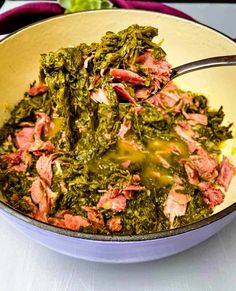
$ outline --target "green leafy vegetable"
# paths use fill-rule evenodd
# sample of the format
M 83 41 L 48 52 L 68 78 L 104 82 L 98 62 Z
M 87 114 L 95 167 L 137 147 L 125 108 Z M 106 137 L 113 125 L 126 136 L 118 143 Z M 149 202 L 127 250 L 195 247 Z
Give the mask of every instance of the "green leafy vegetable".
M 67 226 L 63 215 L 69 215 L 69 219 L 84 219 L 89 225 L 75 229 L 85 232 L 108 234 L 118 231 L 121 235 L 144 234 L 182 226 L 207 217 L 212 213 L 212 209 L 208 207 L 207 200 L 199 184 L 207 182 L 213 187 L 218 187 L 214 176 L 210 181 L 194 167 L 194 160 L 199 158 L 198 150 L 203 152 L 218 173 L 220 165 L 216 164 L 220 143 L 232 137 L 231 124 L 223 126 L 224 114 L 222 107 L 217 110 L 210 110 L 205 96 L 183 91 L 174 86 L 157 94 L 157 78 L 165 71 L 162 66 L 168 67 L 163 49 L 152 40 L 158 33 L 158 29 L 150 26 L 133 25 L 117 33 L 108 31 L 99 42 L 90 44 L 81 43 L 76 47 L 64 48 L 41 55 L 39 83 L 47 89 L 37 92 L 37 84 L 32 84 L 30 90 L 36 90 L 36 94 L 26 93 L 24 97 L 14 108 L 9 119 L 0 130 L 0 197 L 13 207 L 37 219 L 63 227 L 74 229 L 74 224 Z M 105 1 L 74 1 L 70 9 L 97 9 L 109 4 Z M 175 213 L 173 222 L 168 211 L 174 204 L 174 212 L 180 206 L 181 212 Z M 180 201 L 187 198 L 186 210 L 177 198 L 169 197 L 181 193 Z M 122 224 L 109 226 L 113 220 Z M 116 69 L 117 77 L 111 74 L 112 69 Z M 151 100 L 147 100 L 143 92 L 147 92 Z M 186 163 L 190 168 L 192 176 L 186 170 Z M 203 118 L 203 122 L 196 121 L 196 117 Z M 127 103 L 127 94 L 132 102 Z M 155 72 L 159 65 L 161 72 Z M 116 85 L 122 92 L 115 90 Z M 171 203 L 167 208 L 168 198 Z M 190 146 L 197 147 L 192 150 Z M 140 90 L 142 94 L 138 97 Z
M 112 6 L 113 6 L 111 2 L 107 0 L 85 0 L 87 1 L 81 0 L 59 0 L 59 4 L 66 9 L 65 13 L 70 13 L 87 10 L 103 9 L 112 8 Z

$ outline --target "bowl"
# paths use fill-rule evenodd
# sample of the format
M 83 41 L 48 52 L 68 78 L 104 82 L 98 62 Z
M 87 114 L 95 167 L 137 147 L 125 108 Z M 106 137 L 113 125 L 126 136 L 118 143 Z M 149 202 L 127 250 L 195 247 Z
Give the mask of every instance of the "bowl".
M 22 98 L 23 94 L 28 88 L 28 84 L 37 78 L 38 74 L 40 54 L 46 52 L 82 42 L 98 41 L 105 32 L 110 30 L 116 32 L 127 27 L 132 24 L 149 25 L 159 27 L 159 38 L 164 39 L 163 47 L 167 53 L 167 59 L 174 66 L 203 58 L 231 54 L 236 54 L 236 44 L 228 37 L 203 25 L 176 17 L 158 13 L 136 10 L 131 10 L 111 9 L 113 10 L 90 11 L 54 17 L 27 27 L 3 39 L 0 44 L 0 94 L 1 98 L 0 113 L 0 120 L 1 124 L 8 115 L 5 104 L 12 107 Z M 205 219 L 180 228 L 145 235 L 123 236 L 116 235 L 108 236 L 81 233 L 56 227 L 37 221 L 18 212 L 0 201 L 0 212 L 5 219 L 15 227 L 37 242 L 56 251 L 76 258 L 99 262 L 120 263 L 125 263 L 149 261 L 169 256 L 178 253 L 196 245 L 214 234 L 235 218 L 236 214 L 236 200 L 235 181 L 233 181 L 223 204 L 218 207 L 213 215 Z M 176 79 L 176 83 L 183 89 L 201 93 L 209 98 L 211 106 L 216 107 L 223 105 L 226 116 L 226 123 L 230 121 L 236 123 L 236 93 L 235 88 L 236 66 L 207 69 L 189 74 Z M 225 149 L 230 150 L 230 145 Z

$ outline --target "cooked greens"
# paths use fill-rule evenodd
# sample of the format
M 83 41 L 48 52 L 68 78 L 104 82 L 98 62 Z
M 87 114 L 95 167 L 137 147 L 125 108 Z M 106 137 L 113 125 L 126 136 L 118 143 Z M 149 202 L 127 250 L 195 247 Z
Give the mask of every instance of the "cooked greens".
M 222 203 L 226 191 L 235 172 L 234 168 L 225 156 L 220 162 L 220 143 L 232 137 L 231 125 L 222 125 L 224 116 L 223 107 L 216 112 L 209 107 L 206 97 L 190 92 L 184 92 L 171 83 L 163 91 L 157 92 L 161 84 L 169 79 L 171 67 L 166 60 L 166 55 L 160 45 L 153 42 L 153 38 L 159 34 L 157 28 L 133 25 L 118 33 L 107 32 L 98 43 L 84 44 L 43 54 L 40 62 L 39 82 L 32 84 L 29 90 L 11 112 L 11 116 L 0 130 L 0 193 L 12 207 L 36 219 L 61 227 L 90 233 L 130 235 L 151 233 L 185 225 L 209 216 L 216 205 Z

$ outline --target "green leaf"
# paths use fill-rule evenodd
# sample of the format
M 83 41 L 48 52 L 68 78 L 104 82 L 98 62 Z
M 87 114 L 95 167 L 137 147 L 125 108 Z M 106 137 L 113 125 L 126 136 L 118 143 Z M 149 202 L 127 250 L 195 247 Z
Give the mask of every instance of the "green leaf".
M 71 13 L 80 11 L 91 10 L 103 9 L 110 8 L 113 6 L 112 3 L 107 0 L 85 0 L 87 1 L 81 0 L 59 0 L 59 3 L 62 7 L 66 9 L 65 13 Z

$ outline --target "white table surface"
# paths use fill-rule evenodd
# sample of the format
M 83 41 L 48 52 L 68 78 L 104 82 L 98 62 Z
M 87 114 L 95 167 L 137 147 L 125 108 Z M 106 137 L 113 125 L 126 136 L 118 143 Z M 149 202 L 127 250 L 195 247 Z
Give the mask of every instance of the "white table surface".
M 121 291 L 203 291 L 232 291 L 236 290 L 236 221 L 233 222 L 216 235 L 196 247 L 177 255 L 156 261 L 147 263 L 123 265 L 114 265 L 94 263 L 78 260 L 59 254 L 35 243 L 16 230 L 0 217 L 0 291 Z M 236 4 L 170 4 L 170 6 L 180 9 L 202 22 L 216 28 L 232 37 L 236 37 Z M 0 13 L 22 3 L 18 1 L 5 3 Z

